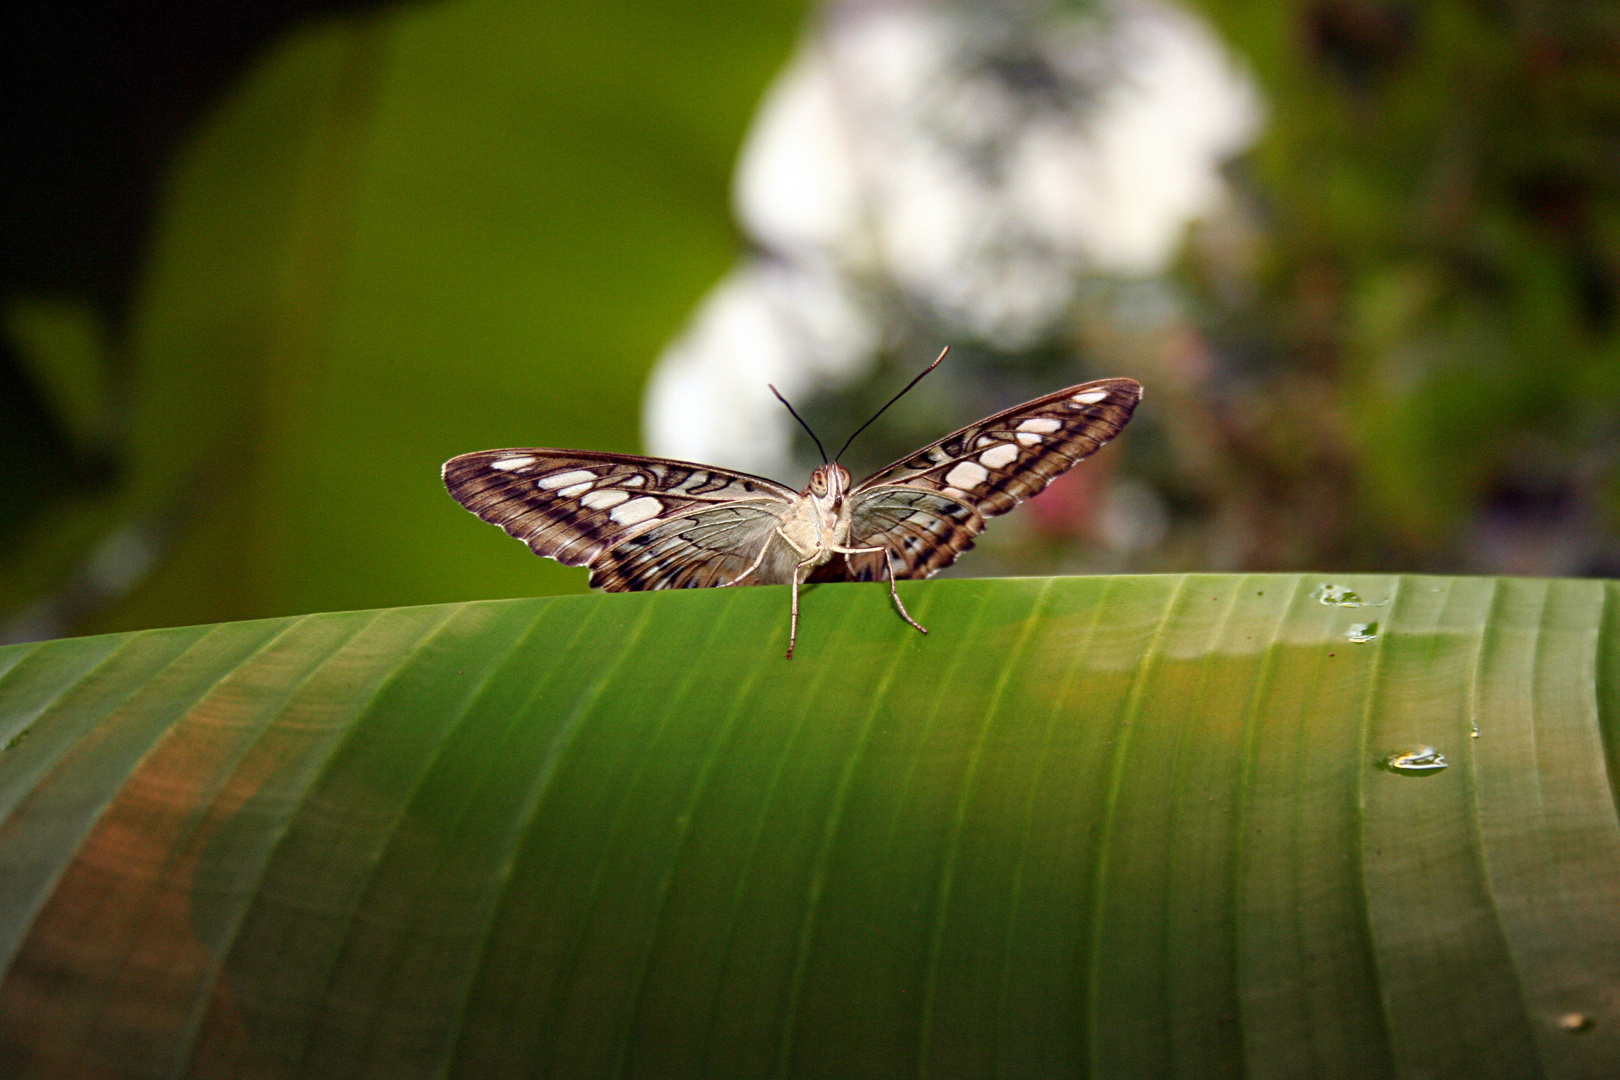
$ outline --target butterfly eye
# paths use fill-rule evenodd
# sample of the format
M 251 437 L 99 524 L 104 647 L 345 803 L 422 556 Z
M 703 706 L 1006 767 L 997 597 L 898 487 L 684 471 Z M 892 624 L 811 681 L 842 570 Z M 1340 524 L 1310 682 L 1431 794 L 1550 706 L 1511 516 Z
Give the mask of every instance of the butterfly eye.
M 812 471 L 809 484 L 810 493 L 819 496 L 825 495 L 829 489 L 825 467 L 818 467 Z

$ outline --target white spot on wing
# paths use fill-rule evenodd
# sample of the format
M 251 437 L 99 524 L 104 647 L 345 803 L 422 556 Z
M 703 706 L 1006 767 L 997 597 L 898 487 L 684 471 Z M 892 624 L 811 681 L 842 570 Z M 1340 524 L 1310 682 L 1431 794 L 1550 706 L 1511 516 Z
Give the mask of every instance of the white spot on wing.
M 987 467 L 999 469 L 1006 467 L 1020 455 L 1016 447 L 1008 443 L 1002 443 L 987 450 L 978 456 L 978 461 Z
M 1019 432 L 1016 437 L 1018 442 L 1023 446 L 1030 447 L 1040 444 L 1043 440 L 1043 435 L 1026 432 Z
M 583 505 L 591 509 L 600 510 L 611 508 L 629 500 L 630 495 L 622 490 L 597 490 L 585 495 L 581 501 Z
M 591 482 L 587 482 L 572 485 L 562 489 L 558 492 L 559 496 L 566 497 L 572 497 L 577 496 L 589 490 L 593 486 Z
M 1019 424 L 1017 431 L 1048 434 L 1059 430 L 1062 425 L 1061 421 L 1049 418 L 1036 417 L 1026 420 Z
M 645 478 L 639 474 L 632 474 L 621 480 L 621 486 L 626 487 L 642 487 L 645 483 Z
M 659 515 L 663 508 L 658 499 L 650 497 L 642 497 L 616 507 L 609 514 L 611 520 L 622 525 L 633 525 L 643 522 Z
M 994 443 L 998 440 L 994 436 L 984 435 L 978 438 L 975 443 L 975 448 L 985 447 Z
M 490 467 L 499 470 L 508 471 L 518 469 L 533 463 L 537 458 L 531 456 L 520 456 L 502 459 L 491 463 Z
M 1074 402 L 1080 404 L 1094 404 L 1102 401 L 1109 397 L 1109 392 L 1106 390 L 1096 390 L 1074 395 L 1071 399 Z
M 541 477 L 536 482 L 537 486 L 544 489 L 553 490 L 578 484 L 585 481 L 592 481 L 596 480 L 596 475 L 588 470 L 580 470 L 576 469 Z
M 957 488 L 948 486 L 942 489 L 942 494 L 951 497 L 960 499 L 965 498 L 967 493 Z
M 946 475 L 945 480 L 947 485 L 961 489 L 970 490 L 983 483 L 988 478 L 988 472 L 976 462 L 964 461 L 958 464 Z

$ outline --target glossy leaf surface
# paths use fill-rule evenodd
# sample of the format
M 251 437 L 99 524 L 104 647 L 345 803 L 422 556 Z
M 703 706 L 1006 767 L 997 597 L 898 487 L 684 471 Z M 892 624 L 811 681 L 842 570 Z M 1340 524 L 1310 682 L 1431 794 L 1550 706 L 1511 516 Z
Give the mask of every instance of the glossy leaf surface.
M 0 1054 L 6 1075 L 211 1076 L 1606 1076 L 1620 1065 L 1620 831 L 1610 782 L 1620 655 L 1607 582 L 1479 579 L 1191 576 L 938 581 L 901 586 L 926 639 L 896 619 L 880 586 L 820 586 L 807 591 L 799 658 L 785 662 L 785 588 L 565 597 L 337 614 L 68 640 L 0 649 Z M 1429 746 L 1447 767 L 1403 772 L 1379 764 Z

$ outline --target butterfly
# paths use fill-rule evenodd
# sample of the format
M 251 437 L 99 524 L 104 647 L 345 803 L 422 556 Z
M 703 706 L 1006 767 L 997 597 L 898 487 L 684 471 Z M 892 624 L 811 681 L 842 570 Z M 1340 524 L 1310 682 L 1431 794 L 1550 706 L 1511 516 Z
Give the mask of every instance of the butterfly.
M 443 466 L 442 477 L 451 495 L 465 508 L 524 542 L 536 553 L 570 566 L 589 566 L 591 586 L 616 591 L 792 583 L 788 660 L 794 656 L 800 584 L 887 579 L 893 604 L 908 624 L 927 633 L 905 610 L 894 581 L 929 577 L 969 549 L 988 518 L 1009 511 L 1112 439 L 1125 426 L 1142 395 L 1141 385 L 1130 378 L 1110 378 L 1068 387 L 980 420 L 851 485 L 851 474 L 834 459 L 813 470 L 802 493 L 766 478 L 685 461 L 623 454 L 540 448 L 490 450 L 458 455 Z M 945 358 L 943 352 L 907 389 Z

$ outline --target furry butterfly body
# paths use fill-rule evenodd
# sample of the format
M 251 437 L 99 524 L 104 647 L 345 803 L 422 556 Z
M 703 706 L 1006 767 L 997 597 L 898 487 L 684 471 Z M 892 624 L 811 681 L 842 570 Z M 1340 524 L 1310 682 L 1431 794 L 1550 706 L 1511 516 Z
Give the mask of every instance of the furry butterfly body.
M 445 486 L 462 506 L 528 544 L 534 552 L 572 566 L 589 566 L 591 586 L 611 591 L 766 584 L 793 585 L 789 658 L 796 640 L 798 585 L 808 581 L 872 581 L 887 576 L 896 608 L 917 630 L 894 588 L 895 579 L 927 578 L 971 548 L 986 519 L 1010 510 L 1113 438 L 1128 421 L 1142 393 L 1138 382 L 1117 377 L 1069 387 L 979 421 L 851 485 L 850 473 L 835 462 L 816 468 L 802 493 L 762 477 L 671 459 L 539 448 L 480 451 L 455 457 L 442 467 Z

